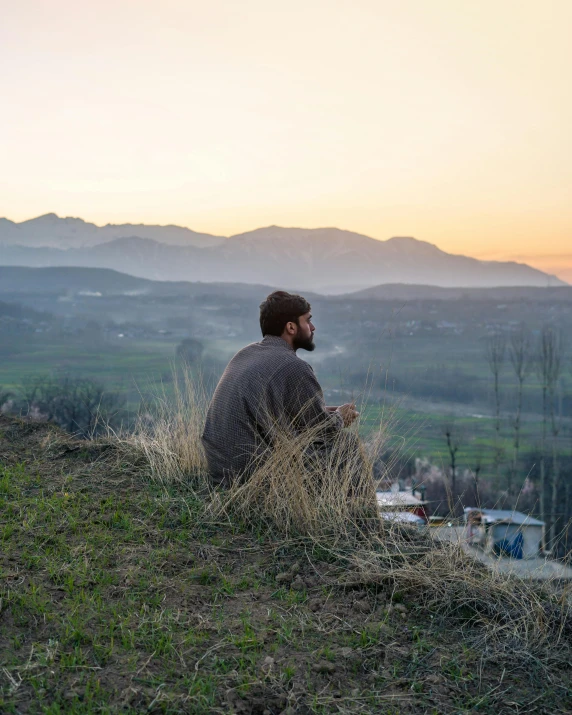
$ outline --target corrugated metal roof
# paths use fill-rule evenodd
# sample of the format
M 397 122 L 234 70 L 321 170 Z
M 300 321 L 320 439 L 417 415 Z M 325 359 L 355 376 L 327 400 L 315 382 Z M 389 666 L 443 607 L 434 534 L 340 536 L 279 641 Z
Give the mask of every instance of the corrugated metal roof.
M 403 491 L 376 491 L 376 498 L 379 506 L 388 507 L 422 506 L 426 503 L 409 492 Z
M 543 526 L 544 522 L 518 511 L 514 510 L 501 510 L 471 507 L 467 507 L 464 509 L 465 515 L 472 511 L 478 512 L 484 515 L 485 519 L 488 523 L 507 522 L 520 525 L 529 526 Z
M 412 513 L 406 511 L 394 512 L 389 512 L 381 511 L 380 514 L 382 518 L 391 521 L 414 524 L 419 525 L 425 525 L 425 520 L 421 517 Z

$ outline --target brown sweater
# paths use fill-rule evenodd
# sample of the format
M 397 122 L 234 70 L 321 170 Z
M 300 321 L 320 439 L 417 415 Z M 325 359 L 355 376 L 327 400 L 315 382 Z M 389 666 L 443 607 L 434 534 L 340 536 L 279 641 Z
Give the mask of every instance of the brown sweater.
M 246 346 L 232 358 L 218 384 L 208 410 L 202 441 L 205 449 L 210 474 L 214 481 L 228 483 L 238 476 L 248 474 L 255 460 L 266 452 L 273 442 L 272 435 L 276 428 L 298 432 L 303 429 L 319 427 L 319 438 L 325 441 L 343 429 L 343 420 L 340 414 L 327 412 L 322 391 L 311 366 L 297 356 L 294 350 L 281 337 L 265 336 L 263 341 Z

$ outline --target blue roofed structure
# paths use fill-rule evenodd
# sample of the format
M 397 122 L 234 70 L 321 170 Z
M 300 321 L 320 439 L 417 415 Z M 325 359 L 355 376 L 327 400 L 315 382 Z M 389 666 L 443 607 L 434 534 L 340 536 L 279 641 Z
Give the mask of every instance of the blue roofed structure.
M 516 510 L 503 510 L 468 507 L 464 508 L 468 542 L 483 549 L 486 553 L 494 553 L 518 559 L 527 558 L 535 558 L 539 553 L 543 539 L 544 531 L 544 522 Z

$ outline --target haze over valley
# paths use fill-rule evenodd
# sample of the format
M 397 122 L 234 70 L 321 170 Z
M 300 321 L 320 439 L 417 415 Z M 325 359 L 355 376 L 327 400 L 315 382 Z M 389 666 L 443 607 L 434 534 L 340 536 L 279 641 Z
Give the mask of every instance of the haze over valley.
M 98 375 L 110 386 L 120 387 L 134 405 L 144 384 L 166 378 L 179 347 L 186 339 L 200 342 L 202 371 L 215 380 L 232 354 L 245 344 L 259 339 L 258 304 L 277 286 L 223 282 L 151 281 L 107 269 L 70 267 L 34 268 L 0 266 L 0 329 L 2 340 L 0 384 L 16 392 L 20 381 L 43 371 Z M 487 369 L 486 342 L 498 330 L 508 337 L 526 326 L 535 340 L 546 324 L 567 334 L 572 332 L 572 286 L 542 287 L 454 288 L 398 284 L 388 284 L 342 295 L 324 296 L 315 291 L 304 292 L 311 303 L 317 327 L 315 353 L 300 355 L 316 365 L 321 380 L 333 401 L 339 389 L 347 395 L 368 395 L 374 404 L 415 399 L 416 412 L 427 415 L 427 423 L 411 445 L 413 455 L 435 454 L 442 446 L 431 415 L 455 414 L 469 420 L 473 414 L 491 415 L 491 385 Z M 572 419 L 572 381 L 565 361 L 561 381 L 563 415 Z M 526 412 L 534 416 L 541 410 L 540 395 L 531 387 L 525 394 Z M 514 408 L 513 377 L 505 364 L 506 410 Z M 476 422 L 468 449 L 473 452 L 482 427 Z

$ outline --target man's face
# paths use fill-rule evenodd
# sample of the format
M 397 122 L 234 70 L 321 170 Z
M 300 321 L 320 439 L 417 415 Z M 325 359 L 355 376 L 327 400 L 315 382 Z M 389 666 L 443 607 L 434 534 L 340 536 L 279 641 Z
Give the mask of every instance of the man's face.
M 297 333 L 293 340 L 293 346 L 295 350 L 302 349 L 309 351 L 313 351 L 315 349 L 315 345 L 313 339 L 315 328 L 312 322 L 312 316 L 309 312 L 299 317 Z

